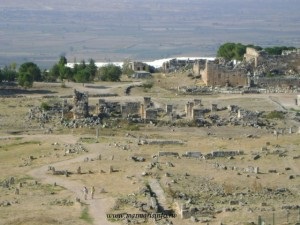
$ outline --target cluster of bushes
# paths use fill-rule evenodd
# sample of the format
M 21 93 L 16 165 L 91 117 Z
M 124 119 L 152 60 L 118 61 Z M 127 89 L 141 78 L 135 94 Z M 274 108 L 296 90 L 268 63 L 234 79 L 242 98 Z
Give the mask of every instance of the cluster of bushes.
M 273 55 L 281 55 L 284 50 L 292 50 L 296 49 L 295 47 L 279 46 L 264 48 L 260 47 L 262 46 L 248 45 L 244 45 L 240 43 L 224 43 L 224 44 L 220 46 L 217 52 L 217 56 L 220 57 L 222 57 L 228 60 L 236 59 L 237 60 L 242 60 L 243 58 L 243 56 L 246 52 L 246 48 L 249 47 L 255 48 L 257 50 L 263 50 L 267 52 L 268 54 Z
M 35 64 L 31 62 L 26 62 L 21 65 L 17 71 L 16 66 L 16 64 L 12 64 L 9 66 L 7 66 L 0 70 L 0 82 L 5 81 L 13 81 L 18 80 L 19 85 L 25 87 L 31 87 L 34 81 L 41 81 L 42 79 L 41 71 L 39 67 Z
M 27 62 L 22 64 L 18 69 L 15 63 L 0 69 L 0 82 L 5 81 L 17 81 L 20 86 L 28 88 L 32 87 L 34 81 L 41 81 L 54 82 L 59 80 L 63 81 L 65 79 L 76 82 L 80 82 L 83 83 L 92 81 L 97 78 L 104 81 L 119 81 L 123 70 L 119 67 L 112 64 L 107 65 L 102 67 L 98 69 L 93 59 L 90 59 L 88 63 L 82 62 L 78 64 L 75 64 L 73 68 L 68 67 L 66 58 L 62 56 L 57 63 L 55 63 L 49 71 L 46 70 L 42 71 L 35 63 L 31 62 Z
M 95 77 L 97 72 L 97 68 L 93 59 L 90 59 L 88 64 L 84 61 L 78 64 L 75 64 L 73 68 L 71 68 L 67 66 L 67 59 L 63 56 L 62 56 L 57 63 L 53 65 L 51 69 L 47 72 L 44 73 L 44 80 L 46 81 L 50 81 L 63 80 L 65 79 L 77 82 L 83 82 L 81 83 L 92 81 Z
M 67 80 L 81 83 L 85 83 L 93 81 L 96 79 L 104 81 L 119 81 L 122 74 L 130 75 L 134 72 L 129 66 L 129 61 L 125 60 L 122 68 L 118 66 L 111 64 L 97 68 L 94 60 L 90 59 L 88 63 L 82 61 L 79 63 L 75 63 L 73 68 L 67 66 L 67 59 L 62 55 L 57 63 L 56 63 L 48 70 L 41 71 L 39 67 L 35 63 L 31 62 L 27 62 L 22 64 L 18 70 L 15 63 L 0 69 L 0 81 L 17 81 L 20 86 L 28 88 L 32 86 L 34 81 L 40 81 L 53 82 Z M 145 69 L 150 72 L 155 72 L 155 67 L 149 66 Z M 151 88 L 149 83 L 146 88 Z
M 89 82 L 97 79 L 105 81 L 119 81 L 122 74 L 131 75 L 133 72 L 129 65 L 131 61 L 127 60 L 124 61 L 123 68 L 110 64 L 102 67 L 98 69 L 93 59 L 90 59 L 88 63 L 82 60 L 80 64 L 75 64 L 73 68 L 67 67 L 67 59 L 63 56 L 61 56 L 58 62 L 54 64 L 50 70 L 41 71 L 39 67 L 34 62 L 27 62 L 22 64 L 18 70 L 15 63 L 0 69 L 0 82 L 5 81 L 16 81 L 17 79 L 19 85 L 27 88 L 31 87 L 34 81 L 46 81 L 51 82 L 67 80 L 83 83 Z M 259 46 L 251 45 L 244 45 L 240 43 L 232 43 L 228 42 L 220 46 L 217 52 L 217 57 L 222 57 L 228 60 L 236 59 L 237 60 L 242 60 L 248 46 L 259 50 L 263 50 L 272 55 L 281 55 L 283 50 L 292 50 L 296 47 L 290 47 L 282 46 L 263 48 Z M 153 66 L 147 66 L 146 70 L 152 73 L 157 71 Z M 151 88 L 153 84 L 148 83 L 143 84 L 144 88 Z

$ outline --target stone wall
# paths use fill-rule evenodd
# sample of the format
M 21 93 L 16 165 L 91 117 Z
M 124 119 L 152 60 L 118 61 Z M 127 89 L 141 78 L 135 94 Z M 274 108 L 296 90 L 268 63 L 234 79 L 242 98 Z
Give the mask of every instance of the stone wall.
M 223 58 L 218 58 L 213 61 L 206 61 L 204 65 L 202 61 L 196 61 L 193 67 L 193 71 L 195 75 L 201 75 L 203 82 L 208 86 L 229 86 L 233 87 L 242 86 L 246 87 L 250 86 L 252 76 L 255 78 L 260 77 L 271 76 L 275 80 L 270 82 L 271 86 L 280 85 L 289 85 L 290 82 L 288 78 L 284 77 L 282 75 L 295 77 L 300 74 L 300 49 L 284 52 L 284 54 L 279 56 L 269 55 L 264 51 L 259 51 L 248 47 L 244 56 L 244 61 L 236 64 L 232 61 L 227 63 Z M 257 83 L 258 86 L 262 80 L 258 81 L 254 79 Z M 297 80 L 296 86 L 298 86 L 300 82 Z M 278 80 L 276 76 L 282 76 Z
M 239 155 L 243 155 L 243 151 L 239 151 L 239 150 L 237 151 L 215 151 L 211 152 L 212 157 L 226 157 Z
M 258 65 L 259 63 L 260 65 L 263 58 L 262 55 L 262 53 L 261 53 L 255 49 L 250 47 L 247 47 L 246 49 L 246 53 L 244 55 L 244 59 L 247 63 L 248 62 L 252 63 L 252 66 L 257 67 Z
M 198 108 L 200 107 L 195 107 L 194 109 L 193 107 L 192 114 L 192 119 L 195 119 L 193 120 L 200 118 L 204 118 L 204 114 L 208 111 L 206 109 Z
M 148 120 L 157 120 L 158 111 L 155 109 L 146 109 L 145 112 L 145 119 Z
M 271 72 L 272 73 L 277 73 L 280 75 L 292 75 L 299 74 L 300 72 L 300 50 L 298 49 L 297 49 L 293 51 L 284 51 L 282 55 L 268 55 L 266 52 L 262 51 L 258 51 L 252 48 L 248 48 L 246 49 L 246 53 L 244 56 L 244 62 L 249 63 L 254 67 L 252 72 L 255 74 L 259 75 Z
M 179 154 L 176 152 L 167 152 L 162 151 L 158 152 L 158 155 L 159 157 L 164 156 L 172 156 L 179 157 Z
M 300 87 L 300 79 L 295 77 L 289 77 L 291 78 L 285 77 L 278 77 L 272 78 L 262 77 L 258 77 L 254 79 L 254 84 L 258 86 L 263 88 L 270 87 L 285 88 Z
M 131 77 L 135 79 L 147 79 L 152 77 L 151 73 L 144 71 L 138 71 L 134 73 L 134 75 L 133 73 Z
M 171 115 L 173 111 L 173 105 L 167 104 L 166 107 L 166 113 L 169 115 Z
M 220 64 L 216 61 L 208 61 L 207 59 L 205 68 L 202 74 L 202 79 L 205 84 L 209 86 L 230 86 L 234 87 L 239 86 L 248 86 L 248 79 L 247 72 L 246 70 L 241 68 L 239 69 L 234 69 L 228 68 Z
M 133 70 L 134 71 L 145 71 L 148 65 L 142 62 L 130 62 L 129 64 L 129 68 Z
M 200 60 L 196 60 L 193 65 L 193 73 L 196 77 L 197 76 L 201 75 L 204 69 L 205 69 L 206 61 L 207 60 L 201 59 Z
M 185 105 L 185 109 L 186 117 L 189 118 L 193 119 L 195 120 L 199 118 L 203 118 L 205 113 L 206 113 L 210 110 L 205 109 L 201 107 L 201 99 L 194 99 L 194 101 L 193 102 L 189 102 Z
M 195 61 L 196 60 L 192 60 L 188 59 L 187 60 L 183 59 L 176 59 L 176 58 L 165 62 L 162 64 L 162 68 L 163 72 L 167 73 L 172 72 L 179 70 L 183 68 L 185 68 L 190 65 L 193 65 Z
M 140 114 L 141 106 L 140 102 L 128 102 L 123 105 L 122 105 L 121 109 L 122 117 L 124 118 L 131 114 L 131 115 L 136 114 Z
M 195 152 L 188 151 L 190 152 L 186 152 L 186 153 L 182 155 L 183 157 L 194 158 L 201 158 L 202 157 L 202 153 L 200 152 L 193 151 Z

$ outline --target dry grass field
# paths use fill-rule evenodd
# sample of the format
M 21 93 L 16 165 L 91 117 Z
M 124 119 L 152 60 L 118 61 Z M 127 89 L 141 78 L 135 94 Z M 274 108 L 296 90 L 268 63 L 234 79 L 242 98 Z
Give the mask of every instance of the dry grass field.
M 106 221 L 106 213 L 142 213 L 131 204 L 125 203 L 117 207 L 117 203 L 132 197 L 141 202 L 147 201 L 146 197 L 138 194 L 142 188 L 153 180 L 157 180 L 163 189 L 168 207 L 176 211 L 177 217 L 170 220 L 175 224 L 196 224 L 190 219 L 181 219 L 176 207 L 176 202 L 192 204 L 199 208 L 208 206 L 219 212 L 212 216 L 205 213 L 200 214 L 198 224 L 256 224 L 259 214 L 269 224 L 273 224 L 273 214 L 275 219 L 275 224 L 294 224 L 298 221 L 299 209 L 285 210 L 283 206 L 299 206 L 300 198 L 300 154 L 299 123 L 293 119 L 297 110 L 293 103 L 296 94 L 217 95 L 193 96 L 175 94 L 173 88 L 179 85 L 193 85 L 195 81 L 182 74 L 175 74 L 171 76 L 157 75 L 152 89 L 133 88 L 130 95 L 124 96 L 124 89 L 131 82 L 83 84 L 66 83 L 66 88 L 58 84 L 35 83 L 32 89 L 26 91 L 12 88 L 9 92 L 1 86 L 0 96 L 0 225 L 15 224 L 21 225 L 30 224 L 102 224 L 121 224 L 121 221 Z M 273 130 L 246 126 L 227 126 L 193 127 L 185 123 L 168 124 L 139 124 L 131 126 L 124 122 L 114 126 L 100 128 L 98 138 L 94 127 L 68 128 L 61 125 L 59 115 L 50 119 L 48 123 L 43 124 L 39 121 L 28 118 L 29 109 L 41 106 L 42 102 L 52 104 L 61 102 L 61 96 L 71 96 L 74 88 L 81 91 L 88 91 L 90 95 L 89 106 L 95 105 L 98 98 L 91 96 L 104 93 L 117 93 L 118 97 L 104 97 L 108 101 L 142 101 L 144 96 L 150 96 L 157 106 L 163 106 L 171 103 L 178 114 L 184 113 L 184 105 L 195 98 L 200 98 L 204 108 L 209 108 L 212 103 L 217 103 L 219 108 L 234 104 L 248 110 L 269 112 L 286 109 L 285 119 L 274 119 L 270 121 L 277 128 L 293 128 L 292 135 L 287 132 L 277 137 L 273 135 Z M 242 150 L 244 154 L 228 158 L 200 159 L 181 157 L 186 151 L 197 151 L 206 154 L 216 150 Z M 176 144 L 138 145 L 140 139 L 153 139 L 182 141 L 180 145 Z M 94 186 L 96 191 L 93 200 L 88 194 L 88 199 L 84 200 L 82 190 L 83 186 L 89 187 Z M 160 151 L 177 152 L 180 157 L 162 156 L 157 160 L 152 157 Z M 56 171 L 68 171 L 68 175 L 53 175 L 48 166 L 55 167 Z M 259 173 L 246 173 L 242 169 L 250 167 L 259 167 Z M 132 161 L 133 156 L 143 157 L 146 161 L 140 162 Z M 225 118 L 229 116 L 228 111 L 218 111 L 218 115 Z M 156 161 L 156 166 L 149 170 L 148 165 Z M 4 182 L 11 181 L 12 176 L 13 180 L 7 188 Z M 155 224 L 150 219 L 145 224 Z M 82 168 L 81 173 L 77 173 L 78 167 Z M 65 153 L 75 149 L 75 153 Z M 52 133 L 46 132 L 51 127 Z M 238 200 L 237 204 L 229 203 Z M 72 98 L 68 98 L 68 102 L 72 102 Z M 261 156 L 254 161 L 256 155 Z

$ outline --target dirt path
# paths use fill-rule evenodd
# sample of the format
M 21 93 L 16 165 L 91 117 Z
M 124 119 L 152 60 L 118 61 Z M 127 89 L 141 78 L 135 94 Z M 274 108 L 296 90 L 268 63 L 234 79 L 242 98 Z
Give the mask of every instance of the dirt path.
M 48 165 L 46 165 L 41 167 L 33 169 L 28 174 L 44 183 L 53 184 L 56 182 L 57 185 L 64 187 L 74 193 L 74 200 L 76 196 L 82 199 L 82 189 L 84 185 L 79 181 L 72 181 L 65 177 L 54 176 L 48 173 Z M 108 198 L 104 196 L 95 195 L 94 199 L 89 199 L 85 201 L 89 207 L 89 211 L 94 220 L 93 224 L 98 225 L 116 225 L 116 223 L 112 223 L 106 220 L 106 211 L 109 209 L 113 202 L 113 198 Z M 57 163 L 53 163 L 50 165 L 56 167 L 65 166 L 72 163 L 81 162 L 87 157 L 91 158 L 96 157 L 96 154 L 90 154 L 86 155 L 83 155 L 76 158 L 58 162 Z
M 114 90 L 121 88 L 125 91 L 126 88 L 130 86 L 140 85 L 143 82 L 137 81 L 131 81 L 133 82 L 112 83 L 114 82 L 99 84 L 85 84 L 84 86 L 81 84 L 71 82 L 67 83 L 67 86 L 82 92 L 87 92 L 90 94 L 103 94 L 114 93 Z
M 276 97 L 270 96 L 269 95 L 269 99 L 274 103 L 280 107 L 283 111 L 287 111 L 287 109 L 280 103 Z

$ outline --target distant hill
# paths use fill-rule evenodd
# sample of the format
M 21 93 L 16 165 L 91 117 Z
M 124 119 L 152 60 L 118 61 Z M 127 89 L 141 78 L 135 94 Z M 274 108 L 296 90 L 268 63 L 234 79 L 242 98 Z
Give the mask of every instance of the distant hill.
M 239 42 L 247 44 L 256 44 L 264 47 L 273 46 L 300 46 L 300 5 L 298 0 L 199 0 L 153 0 L 149 1 L 133 0 L 89 0 L 85 1 L 79 0 L 0 0 L 0 66 L 14 61 L 18 62 L 33 61 L 44 67 L 54 64 L 61 54 L 66 55 L 69 62 L 92 58 L 98 61 L 121 61 L 126 58 L 144 60 L 184 56 L 215 56 L 218 47 L 225 42 Z

